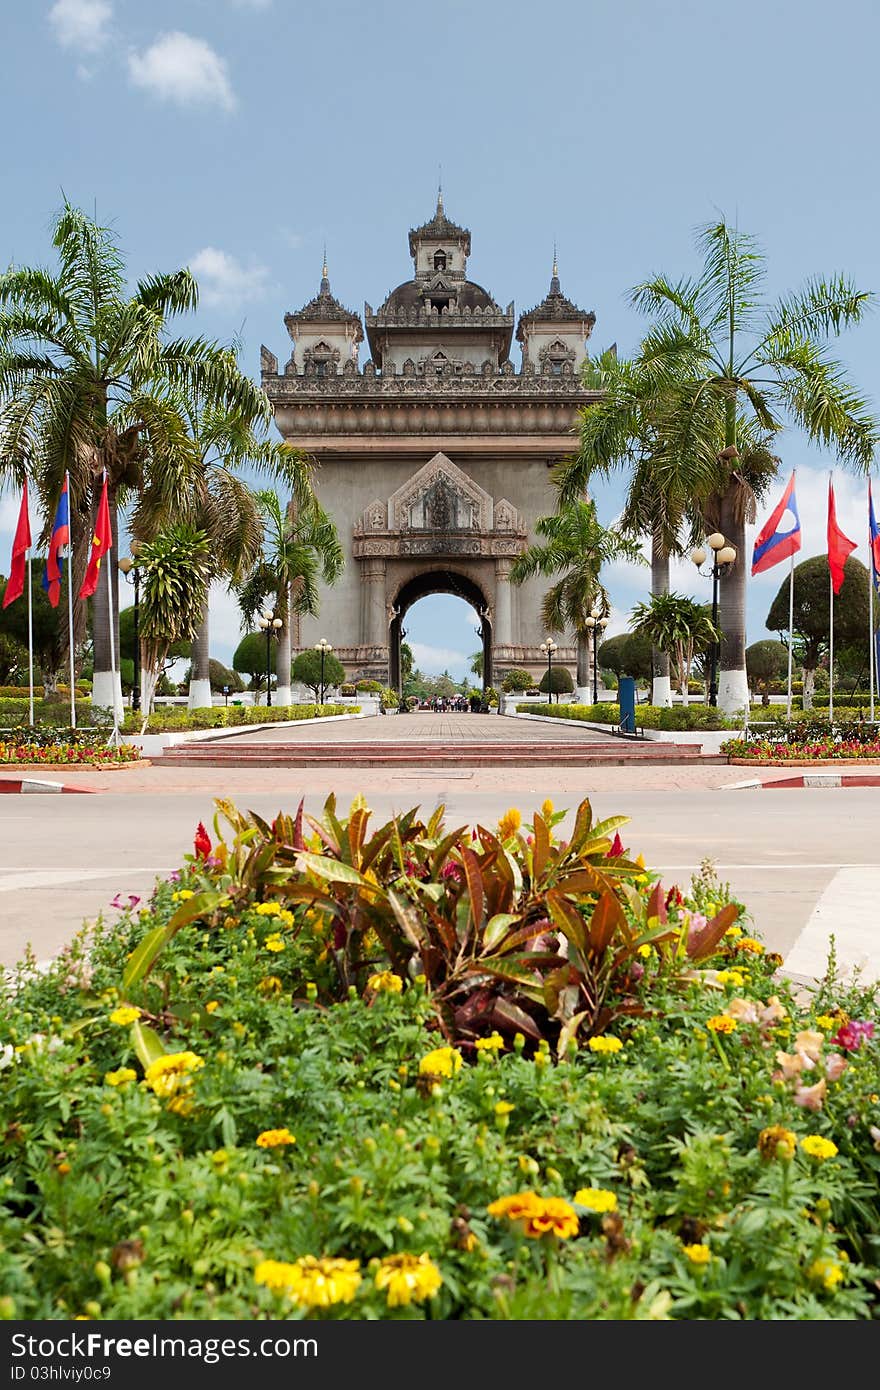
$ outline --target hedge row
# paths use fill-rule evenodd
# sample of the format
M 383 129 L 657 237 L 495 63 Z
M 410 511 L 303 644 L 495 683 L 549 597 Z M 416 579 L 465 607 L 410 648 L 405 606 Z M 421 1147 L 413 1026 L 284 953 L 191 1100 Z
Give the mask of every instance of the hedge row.
M 0 685 L 0 699 L 7 698 L 28 699 L 28 686 Z M 75 689 L 78 696 L 87 696 L 91 690 L 91 683 L 87 681 L 77 682 Z M 59 696 L 69 696 L 70 685 L 58 684 L 55 693 Z M 34 698 L 44 698 L 45 692 L 43 685 L 34 685 Z
M 701 705 L 662 707 L 639 705 L 636 711 L 636 724 L 640 727 L 671 731 L 697 729 L 739 729 L 742 721 L 727 720 L 717 708 Z M 542 716 L 619 726 L 621 721 L 620 706 L 616 703 L 605 702 L 594 705 L 545 705 L 517 704 L 517 712 L 538 714 Z
M 287 706 L 237 706 L 196 709 L 191 711 L 179 708 L 156 711 L 149 716 L 145 732 L 154 733 L 237 727 L 241 725 L 270 723 L 333 716 L 358 712 L 358 706 L 304 704 Z M 141 714 L 128 712 L 121 727 L 125 734 L 140 733 L 143 720 Z

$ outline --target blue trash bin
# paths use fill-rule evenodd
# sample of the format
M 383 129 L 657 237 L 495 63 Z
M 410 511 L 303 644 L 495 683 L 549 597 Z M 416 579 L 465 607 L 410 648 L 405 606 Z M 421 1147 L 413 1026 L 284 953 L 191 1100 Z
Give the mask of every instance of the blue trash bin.
M 636 730 L 635 717 L 636 689 L 636 683 L 634 678 L 626 676 L 620 676 L 618 684 L 618 697 L 620 709 L 620 727 L 622 732 L 634 734 Z

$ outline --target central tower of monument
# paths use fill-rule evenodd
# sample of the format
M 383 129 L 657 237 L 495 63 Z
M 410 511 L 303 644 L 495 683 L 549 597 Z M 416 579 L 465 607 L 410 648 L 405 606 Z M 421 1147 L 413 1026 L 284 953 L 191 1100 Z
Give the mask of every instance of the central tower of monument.
M 375 309 L 365 303 L 363 322 L 332 295 L 325 263 L 317 297 L 284 318 L 293 346 L 283 370 L 267 347 L 261 351 L 262 379 L 283 438 L 317 459 L 316 485 L 320 501 L 335 520 L 346 554 L 346 568 L 338 584 L 322 592 L 320 620 L 305 619 L 293 636 L 294 651 L 309 646 L 325 633 L 350 676 L 368 676 L 397 687 L 400 679 L 400 645 L 406 611 L 427 593 L 453 593 L 469 601 L 479 618 L 484 652 L 484 684 L 497 683 L 509 667 L 525 667 L 539 676 L 543 670 L 541 603 L 546 586 L 540 579 L 515 588 L 508 580 L 513 559 L 532 540 L 535 521 L 557 506 L 548 469 L 575 448 L 578 411 L 597 396 L 581 385 L 581 371 L 595 319 L 562 295 L 555 260 L 548 295 L 515 325 L 522 360 L 517 371 L 510 358 L 515 322 L 513 302 L 503 310 L 488 291 L 467 277 L 471 233 L 447 218 L 440 195 L 433 218 L 408 233 L 414 272 Z M 556 660 L 573 668 L 575 645 L 563 634 Z M 358 363 L 365 325 L 370 358 Z

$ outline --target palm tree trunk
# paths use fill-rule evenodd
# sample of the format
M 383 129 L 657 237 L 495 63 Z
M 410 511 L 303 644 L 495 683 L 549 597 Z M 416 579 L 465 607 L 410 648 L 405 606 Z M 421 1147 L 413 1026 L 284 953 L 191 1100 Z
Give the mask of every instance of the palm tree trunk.
M 188 709 L 211 708 L 212 700 L 210 679 L 209 652 L 210 634 L 208 601 L 206 596 L 205 608 L 200 622 L 192 639 L 191 648 L 191 674 L 188 695 Z
M 93 707 L 115 708 L 119 721 L 125 716 L 119 670 L 119 622 L 118 529 L 118 517 L 115 486 L 111 483 L 108 487 L 108 502 L 111 524 L 112 548 L 102 559 L 99 571 L 97 588 L 92 600 L 93 646 L 94 660 L 92 702 Z M 94 529 L 103 480 L 99 477 L 92 484 L 92 524 Z M 113 619 L 112 648 L 108 597 L 108 591 L 112 597 Z
M 653 706 L 670 707 L 672 703 L 669 656 L 654 644 L 652 648 L 652 702 Z M 661 537 L 655 532 L 652 536 L 651 563 L 651 596 L 667 594 L 669 590 L 669 555 L 662 543 Z
M 576 648 L 577 652 L 576 667 L 576 681 L 577 689 L 574 697 L 575 701 L 586 703 L 592 703 L 592 691 L 591 680 L 593 643 L 595 639 L 594 632 L 579 631 L 576 634 Z M 583 691 L 588 691 L 586 697 Z
M 728 543 L 736 549 L 736 560 L 721 577 L 719 583 L 719 623 L 721 634 L 718 688 L 718 707 L 725 715 L 738 715 L 749 708 L 749 692 L 745 664 L 746 630 L 746 551 L 745 524 L 737 503 L 739 484 L 732 478 L 721 500 L 720 528 Z
M 292 702 L 291 679 L 291 669 L 292 655 L 291 651 L 290 602 L 290 590 L 288 585 L 278 593 L 277 611 L 283 620 L 283 625 L 279 631 L 276 646 L 276 705 L 281 706 L 289 706 Z

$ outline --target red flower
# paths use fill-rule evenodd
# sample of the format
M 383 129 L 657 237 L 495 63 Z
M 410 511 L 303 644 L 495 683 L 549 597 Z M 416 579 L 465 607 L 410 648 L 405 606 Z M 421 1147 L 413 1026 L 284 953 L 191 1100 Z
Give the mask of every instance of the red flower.
M 194 839 L 195 856 L 206 860 L 212 849 L 212 843 L 208 835 L 202 822 L 199 821 Z
M 668 891 L 665 900 L 665 906 L 667 910 L 671 907 L 678 907 L 682 905 L 684 900 L 681 892 L 677 885 L 673 885 Z
M 610 858 L 621 857 L 624 853 L 624 846 L 617 831 L 610 849 L 606 857 Z

